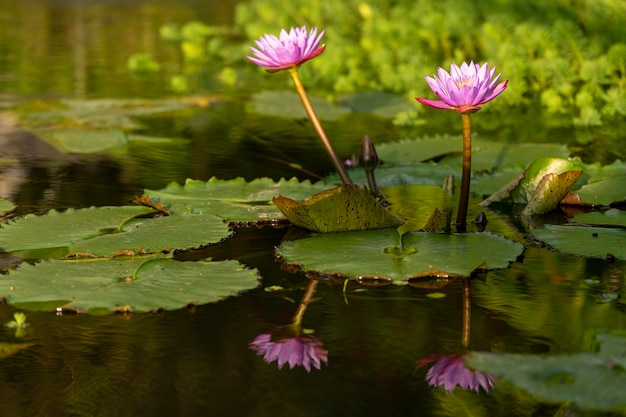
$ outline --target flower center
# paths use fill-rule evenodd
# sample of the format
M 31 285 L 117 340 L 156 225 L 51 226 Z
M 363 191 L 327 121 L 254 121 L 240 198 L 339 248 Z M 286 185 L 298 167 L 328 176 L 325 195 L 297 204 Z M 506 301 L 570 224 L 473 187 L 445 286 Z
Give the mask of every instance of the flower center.
M 455 79 L 454 81 L 458 88 L 460 88 L 464 86 L 466 86 L 470 87 L 474 85 L 474 83 L 472 79 L 468 77 L 462 77 L 464 78 Z

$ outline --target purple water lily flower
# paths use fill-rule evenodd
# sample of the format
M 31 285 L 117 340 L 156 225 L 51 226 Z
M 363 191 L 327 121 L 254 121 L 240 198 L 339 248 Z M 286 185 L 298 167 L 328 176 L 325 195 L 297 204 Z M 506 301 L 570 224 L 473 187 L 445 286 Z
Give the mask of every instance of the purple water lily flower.
M 478 111 L 481 105 L 490 101 L 503 92 L 509 82 L 506 80 L 498 84 L 501 74 L 494 77 L 495 67 L 490 70 L 487 63 L 481 66 L 472 61 L 468 64 L 464 62 L 459 68 L 455 63 L 451 65 L 450 73 L 439 67 L 437 76 L 430 77 L 426 75 L 425 79 L 440 100 L 433 100 L 422 98 L 415 98 L 421 103 L 438 109 L 455 110 L 460 113 L 472 113 Z
M 425 378 L 430 386 L 443 386 L 447 392 L 452 392 L 457 385 L 465 390 L 470 389 L 474 390 L 478 393 L 481 387 L 488 393 L 494 386 L 497 380 L 495 376 L 484 372 L 476 371 L 470 369 L 466 367 L 463 355 L 459 354 L 453 354 L 449 355 L 436 355 L 418 361 L 417 366 L 421 367 L 429 363 L 436 362 L 428 371 Z
M 279 369 L 281 369 L 287 362 L 292 370 L 296 366 L 303 366 L 309 373 L 311 370 L 311 365 L 317 369 L 321 369 L 321 362 L 328 363 L 327 357 L 328 351 L 322 347 L 321 341 L 315 337 L 310 335 L 299 335 L 276 340 L 275 335 L 268 333 L 257 335 L 254 341 L 249 344 L 249 348 L 253 350 L 259 355 L 264 355 L 265 362 L 270 363 L 277 360 Z
M 255 41 L 258 49 L 251 46 L 250 48 L 254 56 L 246 56 L 250 61 L 260 66 L 265 67 L 268 72 L 275 72 L 284 69 L 296 67 L 322 53 L 325 48 L 324 44 L 320 46 L 320 41 L 324 34 L 323 30 L 317 35 L 318 28 L 314 27 L 308 34 L 305 25 L 300 28 L 291 28 L 289 32 L 282 29 L 278 38 L 271 34 L 266 34 L 259 39 Z

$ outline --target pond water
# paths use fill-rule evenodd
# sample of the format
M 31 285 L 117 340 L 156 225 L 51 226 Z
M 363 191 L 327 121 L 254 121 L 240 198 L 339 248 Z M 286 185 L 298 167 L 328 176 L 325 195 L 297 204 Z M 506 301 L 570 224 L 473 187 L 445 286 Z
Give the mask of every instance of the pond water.
M 506 416 L 605 415 L 557 403 L 551 404 L 527 394 L 506 381 L 498 381 L 490 393 L 458 389 L 449 394 L 441 387 L 430 387 L 425 377 L 430 366 L 417 367 L 418 361 L 437 355 L 461 353 L 467 337 L 472 351 L 566 355 L 589 350 L 593 332 L 599 329 L 626 330 L 626 316 L 622 302 L 607 302 L 606 294 L 623 294 L 624 263 L 563 255 L 532 244 L 512 266 L 465 283 L 459 280 L 437 289 L 411 286 L 369 286 L 321 281 L 312 289 L 310 276 L 284 267 L 273 251 L 290 231 L 289 227 L 239 227 L 231 240 L 174 255 L 180 260 L 235 259 L 260 272 L 261 286 L 240 296 L 188 309 L 147 314 L 97 316 L 28 312 L 26 335 L 18 339 L 11 328 L 0 328 L 0 415 L 7 416 L 455 416 L 459 415 Z M 306 122 L 249 114 L 243 100 L 235 95 L 212 106 L 135 118 L 143 135 L 183 138 L 168 146 L 129 149 L 132 165 L 114 156 L 67 157 L 13 124 L 10 115 L 0 112 L 0 143 L 6 144 L 2 156 L 15 161 L 3 168 L 0 192 L 18 205 L 14 216 L 60 208 L 129 204 L 134 195 L 187 179 L 279 177 L 321 178 L 331 169 Z M 168 97 L 168 70 L 143 78 L 134 77 L 125 66 L 129 55 L 146 50 L 163 62 L 177 63 L 177 51 L 164 46 L 158 35 L 160 25 L 198 20 L 213 24 L 230 24 L 234 2 L 223 1 L 127 0 L 4 0 L 0 13 L 0 106 L 7 108 L 27 102 L 46 108 L 46 103 L 61 99 L 149 98 Z M 266 362 L 248 346 L 258 336 L 291 323 L 304 295 L 314 290 L 301 322 L 327 349 L 328 363 L 310 371 Z M 353 138 L 349 130 L 357 125 L 388 141 L 403 135 L 386 119 L 363 114 L 329 124 L 343 156 L 358 148 L 359 138 Z M 11 321 L 15 309 L 0 305 L 0 324 Z M 5 343 L 26 343 L 28 347 L 12 355 Z M 569 143 L 576 132 L 565 132 L 563 142 Z M 593 155 L 589 148 L 579 149 L 581 155 Z

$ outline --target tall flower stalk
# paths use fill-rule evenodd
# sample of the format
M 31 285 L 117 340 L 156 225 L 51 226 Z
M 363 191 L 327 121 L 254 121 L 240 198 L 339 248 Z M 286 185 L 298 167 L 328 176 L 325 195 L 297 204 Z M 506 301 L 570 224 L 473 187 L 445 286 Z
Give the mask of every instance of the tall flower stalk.
M 276 72 L 284 69 L 288 71 L 305 110 L 315 129 L 334 167 L 344 184 L 351 184 L 352 182 L 342 162 L 337 155 L 330 142 L 309 99 L 298 72 L 300 65 L 322 53 L 325 48 L 325 44 L 319 45 L 325 31 L 321 31 L 318 36 L 318 30 L 315 26 L 308 34 L 305 25 L 300 28 L 293 28 L 288 32 L 282 28 L 279 37 L 270 34 L 266 34 L 256 41 L 257 48 L 250 47 L 254 56 L 246 56 L 250 61 L 264 68 L 269 72 Z
M 422 98 L 415 98 L 421 103 L 437 109 L 454 110 L 461 114 L 463 139 L 463 162 L 461 186 L 456 222 L 458 231 L 465 231 L 470 190 L 471 166 L 471 134 L 470 115 L 479 110 L 483 104 L 490 101 L 503 92 L 508 84 L 508 80 L 498 83 L 502 74 L 495 75 L 495 67 L 490 70 L 487 63 L 481 66 L 472 61 L 468 64 L 464 62 L 460 67 L 455 64 L 451 65 L 450 74 L 439 66 L 438 75 L 431 77 L 425 76 L 427 83 L 440 100 L 433 100 Z

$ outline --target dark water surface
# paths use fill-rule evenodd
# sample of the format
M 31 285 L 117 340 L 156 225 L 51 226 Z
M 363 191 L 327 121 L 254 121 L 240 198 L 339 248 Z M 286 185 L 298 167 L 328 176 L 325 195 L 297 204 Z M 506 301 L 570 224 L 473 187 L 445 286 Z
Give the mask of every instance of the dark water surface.
M 436 290 L 404 286 L 370 287 L 320 282 L 302 321 L 328 349 L 328 364 L 309 373 L 300 367 L 278 369 L 276 362 L 267 364 L 247 346 L 256 336 L 290 323 L 310 280 L 301 273 L 286 271 L 273 252 L 289 228 L 238 228 L 233 239 L 191 252 L 177 254 L 178 259 L 238 259 L 249 267 L 258 268 L 263 279 L 261 287 L 241 296 L 189 310 L 101 317 L 29 313 L 27 335 L 16 340 L 11 329 L 0 327 L 0 358 L 3 343 L 33 343 L 29 348 L 0 360 L 0 416 L 460 416 L 554 416 L 559 408 L 526 395 L 506 382 L 498 383 L 491 394 L 428 387 L 425 377 L 428 367 L 416 368 L 417 361 L 435 354 L 450 354 L 462 349 L 463 285 L 458 281 Z M 19 214 L 57 208 L 128 204 L 134 194 L 188 178 L 283 177 L 318 178 L 330 170 L 307 123 L 247 115 L 243 103 L 235 101 L 181 114 L 142 118 L 144 134 L 184 138 L 170 147 L 130 149 L 132 166 L 110 157 L 76 158 L 61 155 L 14 125 L 8 115 L 0 114 L 0 136 L 6 156 L 18 161 L 0 172 L 1 194 L 17 202 Z M 199 20 L 216 24 L 231 23 L 233 3 L 228 1 L 122 0 L 3 0 L 0 10 L 0 103 L 4 108 L 27 101 L 65 98 L 166 97 L 168 71 L 148 79 L 133 79 L 125 67 L 128 56 L 139 51 L 148 51 L 163 62 L 178 62 L 178 52 L 163 45 L 157 33 L 162 24 Z M 545 248 L 531 247 L 507 270 L 490 272 L 485 279 L 472 281 L 471 350 L 523 353 L 575 353 L 584 348 L 587 332 L 597 328 L 626 329 L 623 303 L 603 303 L 602 292 L 621 293 L 625 265 L 557 254 Z M 360 140 L 344 133 L 357 124 L 391 140 L 399 135 L 389 121 L 364 115 L 327 127 L 336 136 L 345 135 L 340 152 L 347 156 Z M 0 305 L 0 323 L 11 321 L 14 309 Z M 609 290 L 587 285 L 591 277 Z M 284 287 L 282 292 L 265 291 L 273 286 Z

